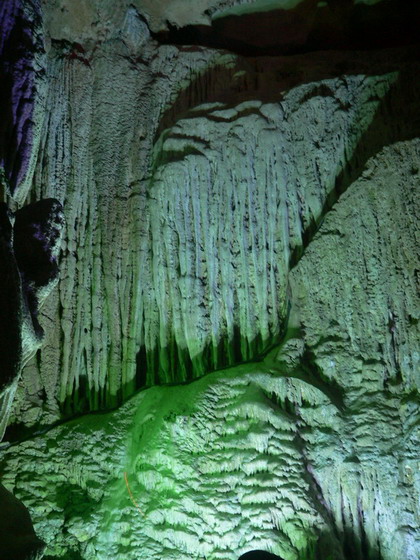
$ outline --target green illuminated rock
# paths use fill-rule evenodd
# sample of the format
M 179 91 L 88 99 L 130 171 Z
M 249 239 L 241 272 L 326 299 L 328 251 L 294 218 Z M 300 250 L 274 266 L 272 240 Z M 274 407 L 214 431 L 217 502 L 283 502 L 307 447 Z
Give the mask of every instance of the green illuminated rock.
M 115 413 L 89 416 L 54 429 L 5 452 L 4 480 L 31 510 L 37 532 L 47 544 L 46 555 L 65 558 L 77 550 L 83 558 L 137 558 L 140 551 L 149 558 L 235 558 L 246 551 L 267 547 L 287 558 L 296 558 L 310 549 L 318 531 L 330 534 L 331 528 L 327 513 L 314 502 L 315 482 L 307 472 L 300 432 L 305 426 L 297 424 L 296 406 L 306 406 L 330 416 L 324 423 L 332 428 L 338 420 L 335 409 L 324 396 L 305 383 L 278 379 L 253 367 L 244 366 L 209 376 L 188 386 L 149 389 L 137 395 Z
M 49 431 L 5 451 L 2 466 L 5 484 L 30 507 L 38 535 L 47 543 L 47 558 L 65 558 L 77 553 L 83 558 L 137 558 L 140 551 L 149 558 L 204 558 L 233 560 L 249 550 L 269 550 L 287 560 L 309 558 L 415 560 L 420 546 L 415 497 L 418 490 L 418 353 L 412 351 L 418 332 L 419 309 L 412 272 L 417 265 L 415 247 L 419 224 L 413 219 L 419 170 L 412 165 L 420 156 L 419 140 L 389 146 L 368 162 L 362 177 L 351 186 L 330 212 L 291 276 L 292 309 L 289 334 L 279 349 L 270 353 L 264 360 L 216 372 L 190 384 L 173 387 L 154 387 L 138 394 L 116 412 L 86 416 Z M 364 309 L 364 321 L 354 310 Z
M 58 417 L 59 409 L 67 414 L 116 405 L 140 386 L 194 379 L 208 371 L 253 358 L 278 341 L 284 329 L 289 305 L 287 282 L 290 262 L 295 263 L 329 205 L 363 168 L 364 161 L 384 144 L 410 132 L 401 132 L 401 118 L 408 130 L 416 122 L 411 116 L 414 92 L 402 86 L 397 70 L 411 55 L 404 52 L 371 55 L 377 74 L 369 76 L 370 66 L 353 55 L 332 54 L 328 59 L 318 54 L 301 57 L 244 61 L 231 55 L 203 49 L 187 50 L 163 46 L 155 58 L 153 45 L 140 27 L 135 29 L 137 43 L 103 44 L 101 57 L 95 50 L 87 65 L 61 46 L 50 53 L 48 105 L 53 125 L 43 144 L 45 152 L 58 154 L 38 167 L 33 194 L 39 199 L 54 195 L 65 202 L 67 226 L 60 287 L 43 310 L 44 325 L 55 324 L 39 354 L 24 370 L 25 390 L 18 393 L 15 420 L 39 418 L 39 408 L 31 409 L 40 391 L 46 391 L 47 412 L 41 421 L 46 423 Z M 350 75 L 330 77 L 345 63 Z M 133 64 L 140 51 L 147 62 Z M 417 71 L 407 69 L 408 80 Z M 117 85 L 124 81 L 124 95 Z
M 14 208 L 53 196 L 65 205 L 66 223 L 60 281 L 38 317 L 46 333 L 45 343 L 23 370 L 0 458 L 3 485 L 28 507 L 38 538 L 46 543 L 45 560 L 185 560 L 234 560 L 253 551 L 267 551 L 285 560 L 417 560 L 420 552 L 418 511 L 419 300 L 418 295 L 420 116 L 418 93 L 419 47 L 405 47 L 417 20 L 404 11 L 406 35 L 396 42 L 392 24 L 379 38 L 374 34 L 396 4 L 387 1 L 384 20 L 345 19 L 348 14 L 377 15 L 380 3 L 295 2 L 289 13 L 266 11 L 260 19 L 253 10 L 267 8 L 268 2 L 117 2 L 46 2 L 43 6 L 45 51 L 33 53 L 36 67 L 33 151 L 26 176 L 6 202 Z M 271 43 L 262 31 L 278 23 L 294 32 Z M 303 9 L 315 10 L 315 22 L 301 17 L 302 28 L 286 24 Z M 395 10 L 395 30 L 403 17 Z M 334 49 L 307 53 L 312 47 Z M 359 45 L 367 51 L 344 50 Z

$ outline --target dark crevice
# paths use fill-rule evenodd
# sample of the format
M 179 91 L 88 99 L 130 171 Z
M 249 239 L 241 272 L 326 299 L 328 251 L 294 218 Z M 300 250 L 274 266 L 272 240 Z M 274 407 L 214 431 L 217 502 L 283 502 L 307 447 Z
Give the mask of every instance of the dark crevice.
M 269 341 L 263 341 L 261 335 L 257 335 L 252 341 L 241 334 L 240 328 L 236 325 L 233 329 L 232 337 L 222 337 L 217 345 L 210 343 L 197 355 L 192 358 L 188 349 L 180 347 L 174 339 L 164 347 L 157 345 L 154 349 L 147 351 L 143 345 L 139 350 L 137 356 L 137 364 L 136 385 L 138 389 L 155 385 L 178 385 L 191 382 L 212 372 L 250 363 L 261 362 L 267 350 L 267 344 L 271 348 L 279 343 L 280 335 L 273 335 Z
M 205 156 L 205 153 L 201 151 L 194 146 L 190 145 L 185 145 L 179 150 L 162 150 L 159 154 L 159 156 L 156 160 L 154 168 L 156 170 L 158 167 L 184 160 L 187 157 L 191 155 L 194 156 Z
M 302 53 L 320 50 L 366 50 L 407 45 L 417 42 L 420 19 L 420 11 L 419 4 L 414 2 L 403 3 L 399 0 L 383 0 L 375 5 L 355 4 L 351 2 L 331 0 L 322 3 L 317 0 L 303 0 L 292 9 L 280 9 L 220 17 L 212 20 L 211 25 L 189 25 L 179 28 L 168 23 L 167 30 L 152 34 L 153 38 L 162 44 L 201 46 L 227 50 L 245 56 L 272 56 Z
M 306 443 L 300 432 L 306 424 L 300 417 L 298 409 L 296 411 L 296 420 L 297 430 L 295 438 L 295 443 L 300 452 L 302 459 L 302 464 L 304 471 L 303 477 L 308 485 L 311 500 L 319 515 L 325 522 L 327 526 L 331 528 L 331 532 L 328 540 L 333 543 L 339 549 L 339 536 L 333 516 L 323 495 L 322 489 L 316 478 L 306 452 Z
M 64 224 L 63 210 L 61 205 L 56 199 L 44 199 L 19 209 L 15 214 L 13 248 L 22 281 L 22 296 L 24 300 L 25 307 L 30 313 L 36 335 L 41 338 L 43 331 L 38 320 L 38 291 L 51 283 L 58 277 L 58 258 L 56 254 L 56 246 L 59 242 Z
M 415 67 L 409 70 L 403 68 L 400 72 L 398 78 L 383 98 L 380 103 L 374 118 L 356 146 L 350 159 L 336 178 L 334 187 L 327 197 L 318 218 L 312 217 L 311 222 L 302 235 L 303 245 L 296 246 L 292 252 L 290 259 L 290 269 L 294 268 L 299 262 L 315 235 L 319 230 L 325 218 L 340 198 L 356 180 L 360 178 L 366 167 L 368 160 L 377 154 L 385 147 L 394 143 L 414 139 L 420 134 L 420 105 L 416 91 Z
M 0 203 L 0 353 L 1 357 L 0 378 L 0 392 L 18 375 L 22 353 L 21 329 L 22 315 L 22 291 L 21 280 L 13 249 L 13 231 L 11 221 L 11 215 L 5 203 Z
M 87 416 L 105 416 L 114 412 L 121 406 L 121 402 L 113 407 L 102 408 L 101 410 L 74 410 L 74 404 L 72 399 L 69 399 L 69 406 L 63 405 L 70 413 L 57 420 L 46 425 L 35 424 L 30 426 L 19 422 L 11 424 L 7 427 L 4 437 L 0 443 L 0 451 L 20 445 L 20 444 L 46 434 L 58 427 L 68 424 L 72 422 L 76 422 L 80 419 Z M 88 392 L 92 393 L 91 388 Z M 130 395 L 131 399 L 134 395 Z
M 345 411 L 344 396 L 344 390 L 335 380 L 325 377 L 321 369 L 316 363 L 316 357 L 309 348 L 306 348 L 295 367 L 289 367 L 278 359 L 282 347 L 285 342 L 291 338 L 303 338 L 302 331 L 295 333 L 293 336 L 289 329 L 283 339 L 269 351 L 266 352 L 261 365 L 263 370 L 280 377 L 296 379 L 305 383 L 313 387 L 322 393 L 337 410 L 341 413 Z
M 181 90 L 176 98 L 161 116 L 154 138 L 155 145 L 164 130 L 171 129 L 180 119 L 201 116 L 212 119 L 212 113 L 222 110 L 236 109 L 241 103 L 258 100 L 262 103 L 280 103 L 287 92 L 296 87 L 306 84 L 355 75 L 377 76 L 400 70 L 410 64 L 420 61 L 420 44 L 410 47 L 373 51 L 367 56 L 361 52 L 322 52 L 305 55 L 253 58 L 245 60 L 239 58 L 235 67 L 229 67 L 219 64 L 210 67 L 195 77 L 185 89 Z M 330 93 L 324 84 L 314 85 L 313 95 Z M 198 110 L 202 104 L 205 108 Z
M 282 560 L 282 558 L 281 557 L 266 551 L 260 550 L 252 550 L 240 556 L 239 560 Z
M 340 411 L 344 411 L 344 390 L 334 379 L 326 378 L 323 373 L 322 369 L 316 364 L 316 356 L 307 348 L 306 348 L 300 360 L 299 368 L 302 372 L 304 376 L 302 378 L 326 395 L 332 404 Z

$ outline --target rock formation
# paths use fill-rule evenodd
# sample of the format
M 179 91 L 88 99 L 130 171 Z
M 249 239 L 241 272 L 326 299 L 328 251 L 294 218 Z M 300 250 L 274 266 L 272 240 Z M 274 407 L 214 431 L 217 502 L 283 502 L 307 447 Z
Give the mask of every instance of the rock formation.
M 58 281 L 58 258 L 64 222 L 62 207 L 58 201 L 53 199 L 46 199 L 29 205 L 14 213 L 10 212 L 3 202 L 0 207 L 0 242 L 2 267 L 0 279 L 1 286 L 0 311 L 1 316 L 0 329 L 0 350 L 2 358 L 0 373 L 0 439 L 3 437 L 13 402 L 14 396 L 22 368 L 41 346 L 44 332 L 38 321 L 39 310 L 47 297 Z
M 417 560 L 420 550 L 416 496 L 419 490 L 418 421 L 419 384 L 418 205 L 420 142 L 418 7 L 402 8 L 392 0 L 374 2 L 250 1 L 44 1 L 41 12 L 37 3 L 13 1 L 2 11 L 5 102 L 0 137 L 5 202 L 1 222 L 5 314 L 15 319 L 0 341 L 2 357 L 21 331 L 25 308 L 34 328 L 46 331 L 42 345 L 23 368 L 0 457 L 3 484 L 29 508 L 38 535 L 46 544 L 45 559 L 93 559 L 124 558 L 234 560 L 262 550 L 284 559 Z M 49 208 L 50 240 L 56 248 L 63 204 L 66 216 L 59 281 L 37 316 L 33 311 L 41 287 L 57 274 L 57 261 L 39 260 L 29 203 L 48 205 L 45 199 L 57 200 Z M 15 212 L 13 247 L 10 211 Z
M 47 199 L 24 207 L 13 214 L 3 202 L 0 206 L 0 257 L 2 266 L 0 276 L 0 352 L 1 356 L 0 377 L 0 441 L 7 427 L 22 369 L 27 362 L 41 346 L 44 333 L 38 321 L 38 314 L 43 302 L 58 281 L 58 256 L 63 225 L 63 216 L 61 204 L 57 201 Z M 43 543 L 35 534 L 27 508 L 0 483 L 0 558 L 13 558 L 13 560 L 34 560 L 39 557 L 44 547 Z
M 43 542 L 35 535 L 28 511 L 14 496 L 0 484 L 0 553 L 2 558 L 13 558 L 13 560 L 23 560 L 41 558 L 42 552 L 45 546 Z

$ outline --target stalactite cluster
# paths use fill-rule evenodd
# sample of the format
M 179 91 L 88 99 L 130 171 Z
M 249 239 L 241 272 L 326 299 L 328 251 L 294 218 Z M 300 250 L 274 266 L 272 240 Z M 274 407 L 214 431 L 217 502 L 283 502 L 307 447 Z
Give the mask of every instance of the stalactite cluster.
M 314 72 L 312 65 L 320 64 L 320 81 L 313 83 L 314 76 L 285 92 L 276 93 L 282 63 L 267 61 L 267 69 L 258 59 L 249 71 L 236 59 L 216 52 L 162 47 L 161 57 L 153 59 L 151 48 L 148 65 L 133 65 L 132 58 L 114 52 L 94 53 L 88 65 L 77 57 L 71 58 L 60 46 L 51 59 L 48 82 L 53 85 L 46 96 L 53 123 L 47 122 L 41 152 L 57 154 L 52 160 L 43 160 L 34 178 L 36 199 L 56 195 L 65 204 L 68 227 L 64 247 L 59 291 L 45 309 L 45 322 L 60 324 L 27 371 L 34 391 L 45 390 L 52 409 L 59 407 L 67 413 L 114 406 L 140 386 L 193 379 L 208 371 L 258 356 L 283 334 L 289 306 L 288 275 L 330 204 L 357 174 L 374 147 L 382 144 L 377 128 L 398 140 L 400 130 L 390 121 L 401 105 L 396 69 L 402 54 L 394 53 L 395 63 L 377 57 L 384 71 L 376 76 L 353 75 L 331 78 L 341 57 L 331 63 L 298 59 L 302 72 Z M 297 71 L 286 82 L 304 81 Z M 117 85 L 123 78 L 125 85 L 123 98 Z M 106 59 L 111 66 L 113 75 L 103 70 Z M 266 102 L 252 101 L 252 97 L 262 97 Z M 176 66 L 173 78 L 168 70 Z
M 418 9 L 392 0 L 334 2 L 266 0 L 91 0 L 11 0 L 0 5 L 0 435 L 6 430 L 0 446 L 0 560 L 134 560 L 143 557 L 152 560 L 417 560 L 420 554 L 418 447 L 419 331 L 420 303 L 418 299 L 420 143 Z

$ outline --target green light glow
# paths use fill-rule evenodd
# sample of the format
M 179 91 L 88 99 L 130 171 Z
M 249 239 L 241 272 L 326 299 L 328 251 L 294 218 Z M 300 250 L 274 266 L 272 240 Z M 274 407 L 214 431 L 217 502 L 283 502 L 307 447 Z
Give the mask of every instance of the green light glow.
M 254 0 L 254 1 L 237 5 L 230 8 L 219 11 L 215 13 L 212 19 L 218 19 L 224 17 L 235 15 L 236 16 L 253 13 L 264 12 L 281 9 L 286 10 L 290 10 L 294 8 L 305 0 Z

